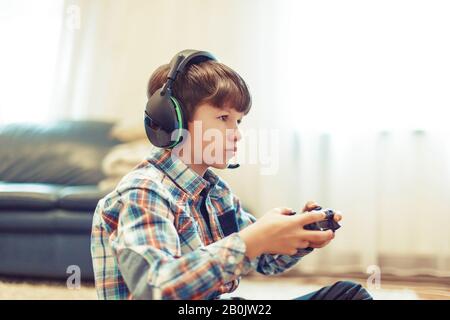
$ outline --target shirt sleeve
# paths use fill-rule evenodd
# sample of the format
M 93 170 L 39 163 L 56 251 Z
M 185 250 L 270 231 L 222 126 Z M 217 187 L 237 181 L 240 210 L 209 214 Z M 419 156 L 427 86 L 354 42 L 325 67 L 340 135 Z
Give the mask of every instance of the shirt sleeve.
M 245 255 L 246 250 L 244 241 L 240 238 L 238 233 L 234 233 L 212 244 L 199 248 L 181 256 L 180 237 L 171 219 L 170 207 L 167 201 L 154 191 L 143 189 L 133 189 L 122 195 L 122 203 L 116 232 L 109 239 L 121 273 L 133 299 L 210 299 L 215 297 L 219 288 L 225 284 L 238 278 L 241 272 L 248 272 L 251 267 L 250 261 Z
M 303 257 L 313 251 L 313 248 L 306 248 L 304 249 L 298 249 L 296 254 L 292 255 L 268 254 L 263 254 L 256 258 L 251 261 L 251 269 L 255 270 L 259 273 L 266 275 L 271 275 L 280 273 L 285 271 L 293 266 Z M 241 230 L 246 227 L 255 222 L 256 218 L 251 214 L 245 211 L 242 207 L 240 201 L 237 197 L 234 197 L 234 203 L 236 211 L 238 227 L 240 231 Z

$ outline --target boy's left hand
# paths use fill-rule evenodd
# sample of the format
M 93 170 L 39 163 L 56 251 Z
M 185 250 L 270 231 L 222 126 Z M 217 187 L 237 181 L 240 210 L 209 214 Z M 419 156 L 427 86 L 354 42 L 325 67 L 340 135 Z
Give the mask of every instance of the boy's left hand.
M 322 248 L 329 244 L 335 236 L 334 231 L 331 239 L 331 240 L 330 240 L 323 242 L 310 242 L 310 243 L 309 247 L 314 248 Z M 311 211 L 317 207 L 321 207 L 319 205 L 313 201 L 308 201 L 303 209 L 303 212 L 306 212 Z M 340 212 L 339 211 L 335 211 L 334 219 L 337 223 L 338 222 L 342 220 L 342 216 Z M 333 232 L 329 230 L 328 230 L 327 232 Z

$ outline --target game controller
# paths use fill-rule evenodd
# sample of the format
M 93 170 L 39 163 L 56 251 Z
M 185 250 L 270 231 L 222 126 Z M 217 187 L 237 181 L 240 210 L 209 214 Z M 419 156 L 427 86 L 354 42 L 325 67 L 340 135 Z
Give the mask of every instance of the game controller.
M 333 210 L 329 209 L 328 208 L 325 212 L 326 216 L 324 220 L 318 221 L 310 224 L 304 225 L 304 229 L 308 230 L 317 231 L 324 231 L 331 230 L 334 232 L 341 227 L 334 219 L 334 214 Z M 312 210 L 313 211 L 319 211 L 323 209 L 321 207 L 317 207 Z
M 329 210 L 325 210 L 326 218 L 323 220 L 312 223 L 304 226 L 304 229 L 308 230 L 319 231 L 324 231 L 331 230 L 334 232 L 341 227 L 334 219 L 334 214 L 335 214 L 332 210 L 328 209 Z M 318 211 L 322 210 L 321 206 L 316 208 L 312 210 L 314 211 Z

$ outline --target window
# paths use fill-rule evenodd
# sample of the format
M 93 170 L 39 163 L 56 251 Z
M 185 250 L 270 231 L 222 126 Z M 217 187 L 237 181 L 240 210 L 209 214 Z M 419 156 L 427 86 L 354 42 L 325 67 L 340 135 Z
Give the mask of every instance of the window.
M 390 130 L 448 128 L 450 100 L 450 2 L 441 1 L 290 1 L 283 14 L 286 18 L 282 51 L 287 63 L 280 80 L 288 78 L 288 92 L 282 105 L 290 107 L 287 121 L 303 129 L 326 128 L 332 131 L 361 129 Z M 298 113 L 297 117 L 291 117 L 294 110 Z
M 5 123 L 19 121 L 45 121 L 49 115 L 54 83 L 54 75 L 57 58 L 58 47 L 63 15 L 63 1 L 47 0 L 32 1 L 20 0 L 1 0 L 0 5 L 0 40 L 2 38 L 0 56 L 0 85 L 1 89 L 0 106 L 0 123 Z

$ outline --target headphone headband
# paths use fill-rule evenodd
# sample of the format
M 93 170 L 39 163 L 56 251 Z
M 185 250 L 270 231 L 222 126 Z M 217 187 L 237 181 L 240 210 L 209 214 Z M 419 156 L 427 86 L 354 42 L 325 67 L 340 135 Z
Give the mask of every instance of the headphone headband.
M 179 73 L 180 73 L 190 64 L 197 64 L 209 60 L 218 61 L 210 52 L 187 49 L 178 53 L 174 56 L 170 62 L 171 69 L 168 74 L 166 83 L 164 85 L 161 91 L 161 95 L 166 94 L 166 91 L 172 92 L 172 85 Z

